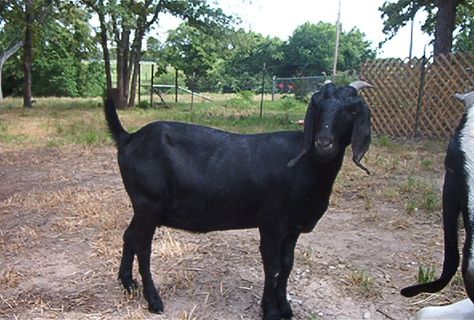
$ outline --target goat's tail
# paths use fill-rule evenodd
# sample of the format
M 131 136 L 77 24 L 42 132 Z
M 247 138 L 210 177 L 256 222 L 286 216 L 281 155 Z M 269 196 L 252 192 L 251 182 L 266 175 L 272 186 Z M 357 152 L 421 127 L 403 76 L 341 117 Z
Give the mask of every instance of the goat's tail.
M 404 288 L 401 290 L 401 294 L 406 297 L 412 297 L 423 292 L 434 293 L 440 291 L 448 284 L 455 274 L 459 265 L 460 259 L 458 247 L 458 220 L 461 209 L 458 200 L 458 189 L 455 184 L 454 173 L 447 172 L 445 176 L 443 191 L 443 216 L 444 238 L 444 258 L 442 274 L 438 279 L 428 283 L 419 284 Z
M 104 106 L 104 111 L 109 130 L 117 146 L 119 146 L 125 141 L 129 134 L 123 127 L 120 121 L 117 113 L 115 104 L 112 98 L 108 96 L 105 101 Z

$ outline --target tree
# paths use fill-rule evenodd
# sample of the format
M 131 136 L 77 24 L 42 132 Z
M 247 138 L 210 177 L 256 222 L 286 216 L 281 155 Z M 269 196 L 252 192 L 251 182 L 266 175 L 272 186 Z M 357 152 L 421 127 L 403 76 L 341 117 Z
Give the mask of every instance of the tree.
M 209 70 L 211 70 L 216 63 L 227 49 L 225 38 L 213 33 L 210 34 L 201 29 L 192 26 L 188 23 L 182 23 L 178 28 L 169 32 L 162 52 L 164 61 L 179 70 L 183 71 L 187 79 L 187 86 L 193 85 L 195 90 L 197 83 L 203 82 Z
M 32 95 L 31 90 L 31 69 L 32 59 L 33 23 L 33 0 L 25 0 L 25 33 L 23 51 L 23 65 L 24 75 L 23 98 L 23 108 L 32 108 L 32 103 L 31 99 Z
M 224 25 L 230 21 L 229 17 L 223 14 L 222 10 L 213 8 L 204 0 L 173 0 L 117 1 L 80 0 L 88 8 L 98 16 L 100 25 L 101 44 L 105 63 L 105 68 L 107 79 L 107 92 L 112 93 L 112 74 L 110 64 L 109 37 L 114 41 L 116 52 L 116 62 L 117 86 L 116 94 L 118 107 L 132 107 L 134 103 L 139 62 L 142 56 L 142 42 L 145 35 L 158 19 L 159 13 L 167 13 L 181 18 L 188 21 L 196 26 L 203 27 L 216 24 Z
M 33 56 L 32 52 L 33 48 L 33 34 L 35 26 L 41 27 L 41 24 L 49 13 L 52 6 L 52 0 L 42 0 L 40 1 L 27 0 L 23 1 L 0 1 L 0 16 L 4 19 L 0 25 L 2 28 L 0 34 L 4 35 L 8 35 L 10 45 L 7 45 L 7 48 L 0 56 L 3 61 L 0 66 L 0 72 L 6 60 L 14 54 L 23 44 L 23 61 L 24 81 L 23 92 L 24 102 L 23 104 L 25 108 L 31 108 L 31 67 Z M 23 30 L 23 32 L 18 32 L 18 30 Z M 20 37 L 23 33 L 23 38 Z
M 283 42 L 277 38 L 265 37 L 259 34 L 242 30 L 225 30 L 221 28 L 212 32 L 204 31 L 184 23 L 175 30 L 171 31 L 165 43 L 162 55 L 166 62 L 184 72 L 189 86 L 192 82 L 198 90 L 220 91 L 224 89 L 233 91 L 246 90 L 256 90 L 261 87 L 262 68 L 264 63 L 273 69 L 283 58 Z
M 366 60 L 375 58 L 375 50 L 371 49 L 371 43 L 365 39 L 365 34 L 356 28 L 354 28 L 349 31 L 341 33 L 340 44 L 338 62 L 338 70 L 344 71 L 353 70 L 359 70 L 361 64 Z
M 336 38 L 336 27 L 332 24 L 321 22 L 314 24 L 308 22 L 297 27 L 289 39 L 285 49 L 285 61 L 292 61 L 288 64 L 279 70 L 279 75 L 286 76 L 302 76 L 328 74 L 331 72 L 334 58 L 334 50 Z M 370 43 L 364 39 L 364 34 L 355 28 L 348 32 L 341 32 L 340 43 L 340 53 L 338 66 L 341 71 L 354 69 L 358 69 L 362 61 L 375 55 L 374 50 L 370 48 Z
M 53 6 L 40 6 L 40 1 L 32 1 L 35 5 L 33 10 L 34 16 L 32 46 L 34 50 L 34 61 L 31 65 L 31 94 L 45 96 L 51 95 L 58 96 L 96 96 L 102 94 L 105 82 L 105 76 L 103 70 L 103 64 L 97 60 L 99 52 L 96 39 L 92 35 L 92 30 L 90 26 L 90 15 L 81 8 L 68 1 L 55 1 Z M 19 59 L 17 54 L 5 64 L 4 72 L 5 76 L 4 89 L 7 94 L 22 94 L 25 78 L 22 72 L 23 58 Z M 25 28 L 24 17 L 24 5 L 17 5 L 18 11 L 14 17 L 12 11 L 3 25 L 4 34 L 9 35 L 14 39 L 23 37 Z M 10 9 L 14 9 L 13 2 L 10 2 Z M 50 3 L 42 1 L 43 5 L 47 5 Z M 2 17 L 8 17 L 5 13 Z M 5 40 L 3 36 L 0 41 Z M 41 12 L 46 9 L 46 13 Z
M 379 9 L 382 13 L 382 17 L 384 20 L 384 27 L 383 32 L 388 35 L 387 40 L 393 37 L 398 31 L 402 27 L 412 20 L 417 12 L 424 9 L 428 14 L 427 18 L 422 26 L 422 30 L 434 36 L 434 55 L 451 53 L 452 49 L 454 36 L 453 35 L 458 22 L 464 18 L 471 20 L 473 19 L 472 15 L 469 17 L 461 17 L 465 11 L 460 9 L 464 7 L 472 7 L 474 2 L 471 0 L 439 0 L 435 1 L 425 0 L 400 0 L 392 3 L 386 0 Z
M 35 94 L 41 95 L 70 96 L 79 96 L 102 95 L 105 82 L 105 77 L 102 68 L 102 64 L 96 59 L 99 55 L 96 39 L 92 35 L 92 29 L 89 24 L 90 14 L 81 8 L 64 1 L 56 7 L 48 20 L 43 23 L 43 27 L 36 33 L 35 48 L 35 63 L 32 68 L 33 74 L 33 84 L 32 89 Z
M 278 67 L 282 62 L 284 58 L 284 42 L 278 38 L 272 37 L 265 37 L 260 34 L 253 32 L 246 32 L 242 30 L 238 30 L 229 37 L 229 51 L 228 56 L 223 63 L 223 71 L 227 78 L 226 80 L 227 84 L 233 90 L 260 90 L 261 84 L 262 72 L 266 73 L 268 78 L 274 75 Z M 266 83 L 271 83 L 270 78 Z
M 473 1 L 459 8 L 458 21 L 458 31 L 455 37 L 455 42 L 453 46 L 453 51 L 458 52 L 469 51 L 474 53 L 474 1 Z
M 6 61 L 22 48 L 23 44 L 23 39 L 14 28 L 15 24 L 17 29 L 18 26 L 23 24 L 20 7 L 17 3 L 10 1 L 0 1 L 0 24 L 0 102 L 3 98 L 2 81 L 3 68 Z

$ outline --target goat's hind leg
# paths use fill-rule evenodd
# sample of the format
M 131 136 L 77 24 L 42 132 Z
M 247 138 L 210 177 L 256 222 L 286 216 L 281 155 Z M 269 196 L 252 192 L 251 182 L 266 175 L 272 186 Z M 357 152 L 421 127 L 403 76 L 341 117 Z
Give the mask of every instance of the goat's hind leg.
M 132 221 L 125 231 L 123 237 L 123 249 L 118 278 L 121 282 L 126 291 L 130 294 L 131 293 L 138 288 L 138 284 L 133 278 L 133 272 L 132 272 L 135 253 L 133 247 L 134 249 L 133 240 L 134 242 L 133 227 L 133 219 Z
M 139 271 L 142 279 L 143 287 L 143 293 L 145 298 L 148 303 L 148 308 L 150 312 L 157 313 L 163 312 L 163 304 L 154 284 L 150 270 L 150 266 L 151 246 L 155 229 L 154 224 L 139 218 L 135 215 L 124 234 L 124 238 L 123 253 L 119 273 L 119 278 L 126 290 L 130 292 L 138 287 L 137 283 L 133 278 L 132 271 L 134 256 L 137 256 Z
M 155 226 L 147 221 L 148 222 L 140 223 L 139 231 L 136 232 L 137 240 L 137 246 L 136 251 L 140 275 L 141 275 L 143 286 L 143 293 L 145 298 L 148 303 L 148 310 L 153 313 L 163 313 L 163 303 L 158 293 L 153 281 L 150 269 L 151 246 L 155 229 Z

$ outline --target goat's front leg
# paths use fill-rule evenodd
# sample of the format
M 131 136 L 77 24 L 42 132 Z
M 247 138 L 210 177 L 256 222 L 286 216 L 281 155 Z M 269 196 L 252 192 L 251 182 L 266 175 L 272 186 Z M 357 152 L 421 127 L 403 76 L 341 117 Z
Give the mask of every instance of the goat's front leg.
M 265 280 L 264 281 L 264 287 L 262 299 L 263 319 L 266 320 L 280 320 L 281 317 L 277 302 L 277 295 L 276 293 L 278 278 L 281 271 L 280 252 L 282 240 L 282 236 L 272 230 L 267 230 L 264 228 L 260 228 L 260 251 L 263 263 Z
M 282 244 L 281 249 L 280 259 L 281 263 L 281 271 L 278 277 L 277 284 L 276 292 L 277 298 L 277 304 L 279 308 L 281 318 L 290 319 L 293 315 L 291 307 L 287 299 L 287 284 L 289 276 L 293 267 L 295 246 L 299 236 L 298 232 L 293 233 L 289 233 L 285 238 Z

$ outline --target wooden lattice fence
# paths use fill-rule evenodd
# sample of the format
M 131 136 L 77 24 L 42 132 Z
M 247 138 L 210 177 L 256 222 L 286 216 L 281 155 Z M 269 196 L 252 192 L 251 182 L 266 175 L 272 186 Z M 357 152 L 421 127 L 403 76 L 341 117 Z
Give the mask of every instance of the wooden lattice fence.
M 371 107 L 373 119 L 373 129 L 376 134 L 386 134 L 391 136 L 406 137 L 443 138 L 450 137 L 454 131 L 464 110 L 463 105 L 453 97 L 454 93 L 474 89 L 474 53 L 462 53 L 460 54 L 452 54 L 429 59 L 413 59 L 405 62 L 399 59 L 381 59 L 368 61 L 362 65 L 361 72 L 362 78 L 375 85 L 375 89 L 367 90 L 364 93 L 366 100 Z

